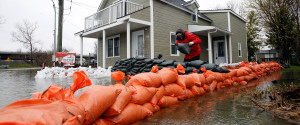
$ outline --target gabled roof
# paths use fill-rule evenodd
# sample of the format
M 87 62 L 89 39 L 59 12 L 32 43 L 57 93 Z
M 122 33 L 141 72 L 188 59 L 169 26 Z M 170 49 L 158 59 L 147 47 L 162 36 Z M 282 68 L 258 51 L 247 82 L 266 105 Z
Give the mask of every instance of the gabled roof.
M 245 23 L 249 22 L 241 16 L 230 9 L 218 9 L 216 10 L 201 10 L 198 12 L 203 13 L 218 13 L 225 12 L 229 12 L 237 17 L 241 20 L 245 22 Z
M 174 6 L 180 9 L 189 13 L 194 13 L 194 12 L 186 7 L 186 5 L 187 5 L 193 2 L 198 2 L 193 0 L 186 2 L 183 0 L 160 0 L 162 1 L 169 4 Z M 202 13 L 198 13 L 198 17 L 200 17 L 200 18 L 205 20 L 209 22 L 212 22 L 212 20 L 203 14 Z

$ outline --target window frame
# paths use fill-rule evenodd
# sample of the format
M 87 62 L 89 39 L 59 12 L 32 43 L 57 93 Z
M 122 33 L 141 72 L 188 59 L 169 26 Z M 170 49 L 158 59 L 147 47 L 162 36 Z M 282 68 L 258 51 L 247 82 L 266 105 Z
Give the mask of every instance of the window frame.
M 196 8 L 192 8 L 194 9 L 194 13 L 192 15 L 192 21 L 196 23 L 198 23 L 198 9 Z M 195 17 L 195 22 L 194 19 L 194 15 Z
M 120 34 L 116 35 L 108 37 L 107 36 L 105 43 L 106 41 L 106 51 L 105 49 L 106 54 L 106 58 L 115 58 L 120 57 L 121 51 L 120 50 L 121 46 L 120 42 L 121 44 Z M 112 41 L 113 47 L 112 45 L 113 52 L 113 56 L 108 56 L 108 40 L 110 40 L 110 39 L 114 40 Z M 119 36 L 119 49 L 118 47 L 119 51 L 119 56 L 115 56 L 115 38 L 118 38 Z
M 240 46 L 242 46 L 240 42 L 238 42 L 238 57 L 242 57 L 242 47 Z M 240 52 L 240 53 L 239 54 L 239 52 Z
M 178 54 L 172 54 L 172 35 L 174 35 L 175 37 L 175 41 L 174 46 L 176 44 L 176 33 L 174 32 L 170 32 L 170 56 L 180 56 L 180 52 L 177 50 L 176 49 L 177 53 Z

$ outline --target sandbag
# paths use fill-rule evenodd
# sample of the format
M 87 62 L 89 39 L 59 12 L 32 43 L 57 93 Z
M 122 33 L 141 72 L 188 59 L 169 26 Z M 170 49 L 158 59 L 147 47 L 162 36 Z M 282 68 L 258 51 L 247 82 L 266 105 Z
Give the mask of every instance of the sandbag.
M 204 84 L 202 88 L 206 91 L 210 91 L 210 86 L 209 86 L 206 84 Z
M 246 81 L 245 81 L 238 82 L 242 85 L 246 85 L 248 83 Z
M 218 82 L 215 80 L 211 83 L 210 88 L 211 89 L 209 90 L 214 91 L 216 87 Z
M 195 73 L 190 74 L 188 75 L 191 76 L 195 83 L 195 85 L 199 86 L 200 87 L 201 86 L 201 82 L 199 74 Z
M 122 84 L 121 80 L 124 78 L 125 74 L 123 72 L 119 71 L 115 72 L 111 72 L 111 77 L 118 82 L 115 83 L 119 84 Z
M 192 71 L 197 68 L 193 67 L 187 66 L 189 67 L 185 68 L 185 72 L 188 73 L 194 72 Z
M 194 96 L 194 95 L 190 89 L 185 89 L 184 92 L 184 96 L 178 96 L 179 101 L 180 100 L 183 100 L 191 98 L 195 97 Z
M 141 73 L 136 75 L 132 77 L 131 78 L 126 84 L 126 86 L 135 85 L 140 85 L 148 87 L 159 87 L 162 82 L 162 81 L 161 77 L 157 74 L 150 72 L 146 72 L 148 73 Z
M 201 91 L 199 87 L 195 86 L 194 86 L 190 88 L 191 92 L 196 96 L 200 95 L 201 93 Z
M 150 99 L 150 103 L 153 105 L 156 105 L 159 100 L 164 96 L 165 90 L 164 86 L 162 84 L 158 89 L 158 90 L 151 100 Z
M 170 61 L 166 61 L 160 64 L 162 66 L 172 66 L 173 65 L 175 61 L 173 60 L 168 60 Z
M 174 66 L 177 67 L 178 64 L 180 64 L 184 67 L 186 67 L 186 63 L 184 62 L 174 62 Z
M 130 90 L 125 87 L 124 85 L 120 84 L 116 84 L 111 86 L 115 88 L 115 89 L 119 89 L 123 90 L 121 92 L 116 99 L 115 103 L 113 103 L 113 104 L 102 116 L 104 117 L 115 116 L 120 114 L 121 112 L 127 105 L 130 101 L 132 96 Z
M 200 91 L 200 95 L 207 93 L 206 92 L 203 87 L 199 87 Z
M 164 95 L 167 96 L 171 96 L 176 97 L 185 95 L 184 94 L 184 92 L 182 88 L 177 84 L 169 84 L 165 86 L 165 90 Z
M 153 59 L 145 59 L 145 61 L 144 59 L 145 63 L 149 64 L 153 62 L 155 60 Z
M 97 121 L 92 124 L 93 125 L 109 125 L 109 122 L 103 119 L 100 118 L 96 120 Z
M 131 102 L 137 104 L 141 104 L 141 105 L 151 100 L 155 94 L 156 94 L 157 90 L 156 88 L 147 88 L 143 86 L 139 85 L 135 85 L 127 87 L 132 91 L 136 91 L 135 94 L 132 94 Z
M 153 64 L 160 64 L 166 60 L 160 59 L 154 59 L 153 62 Z
M 89 124 L 96 120 L 93 118 L 97 118 L 103 114 L 109 107 L 113 105 L 121 91 L 120 89 L 116 89 L 112 87 L 108 86 L 94 85 L 95 86 L 91 86 L 82 91 L 79 95 L 76 96 L 77 100 L 81 103 L 87 112 L 85 114 L 85 120 L 84 124 Z
M 42 99 L 23 99 L 25 100 L 20 100 L 6 106 L 0 110 L 0 124 L 8 124 L 6 123 L 15 124 L 22 124 L 26 125 L 33 124 L 38 124 L 51 125 L 62 124 L 68 119 L 72 117 L 73 117 L 68 111 L 62 101 L 53 101 Z
M 227 76 L 234 77 L 232 76 L 236 76 L 237 70 L 238 69 L 233 69 L 232 71 L 231 69 L 229 73 L 227 73 Z
M 212 75 L 216 78 L 217 82 L 218 80 L 219 82 L 224 80 L 226 78 L 220 73 L 215 73 Z
M 164 68 L 160 70 L 159 69 L 158 73 L 162 80 L 162 84 L 166 86 L 168 84 L 176 82 L 178 78 L 178 75 L 177 70 L 169 68 Z
M 205 66 L 206 70 L 214 70 L 219 66 L 215 64 L 204 64 L 200 66 L 202 67 L 200 68 L 204 68 Z
M 120 115 L 113 117 L 105 118 L 105 120 L 109 122 L 111 124 L 127 125 L 143 119 L 146 117 L 151 115 L 152 113 L 151 111 L 144 107 L 143 106 L 131 103 L 129 103 L 121 113 Z
M 195 60 L 190 62 L 189 61 L 189 66 L 197 67 L 201 67 L 201 65 L 205 64 L 205 62 L 201 60 Z
M 193 79 L 190 75 L 178 75 L 177 84 L 184 89 L 187 88 L 191 87 L 195 85 L 195 83 Z
M 156 112 L 157 108 L 156 110 L 155 107 L 150 103 L 147 103 L 143 104 L 143 107 L 149 110 L 153 113 Z
M 214 75 L 209 75 L 206 79 L 208 84 L 209 82 L 209 84 L 212 83 L 215 79 L 216 81 L 216 77 Z
M 202 85 L 205 84 L 207 84 L 207 81 L 203 74 L 199 74 L 200 81 Z
M 177 50 L 184 54 L 190 54 L 191 49 L 191 45 L 190 47 L 188 43 L 178 43 L 177 46 Z
M 224 73 L 229 73 L 231 71 L 223 67 L 218 67 L 214 70 L 217 72 Z
M 176 104 L 178 102 L 178 98 L 176 97 L 167 96 L 163 96 L 158 103 L 158 106 L 161 108 L 168 107 L 168 106 Z

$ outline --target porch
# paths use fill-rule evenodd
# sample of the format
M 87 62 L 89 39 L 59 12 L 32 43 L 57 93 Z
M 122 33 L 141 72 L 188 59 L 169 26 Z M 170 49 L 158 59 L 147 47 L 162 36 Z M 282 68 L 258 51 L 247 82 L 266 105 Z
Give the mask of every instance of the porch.
M 188 25 L 188 31 L 195 34 L 195 35 L 207 37 L 208 45 L 207 52 L 208 50 L 208 59 L 209 63 L 213 63 L 217 64 L 224 63 L 232 63 L 232 56 L 231 37 L 232 33 L 226 30 L 221 29 L 213 26 L 209 26 L 193 25 Z M 229 44 L 228 46 L 228 42 L 229 40 Z

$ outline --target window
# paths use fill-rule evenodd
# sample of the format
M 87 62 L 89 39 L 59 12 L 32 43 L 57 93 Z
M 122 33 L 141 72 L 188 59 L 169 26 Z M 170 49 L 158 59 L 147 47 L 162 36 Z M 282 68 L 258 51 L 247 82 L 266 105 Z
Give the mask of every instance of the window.
M 120 37 L 118 34 L 117 36 L 109 37 L 107 40 L 107 57 L 119 57 L 120 55 Z
M 192 18 L 194 22 L 198 22 L 198 16 L 197 18 L 198 13 L 198 9 L 196 7 L 194 10 L 194 15 L 193 13 Z
M 224 42 L 220 42 L 216 43 L 218 44 L 218 57 L 225 57 L 225 53 L 224 55 L 225 50 L 223 49 L 225 49 Z
M 238 56 L 241 57 L 242 57 L 242 52 L 241 43 L 238 43 Z
M 170 32 L 170 42 L 171 56 L 179 56 L 179 53 L 175 44 L 176 44 L 176 34 L 174 32 Z

